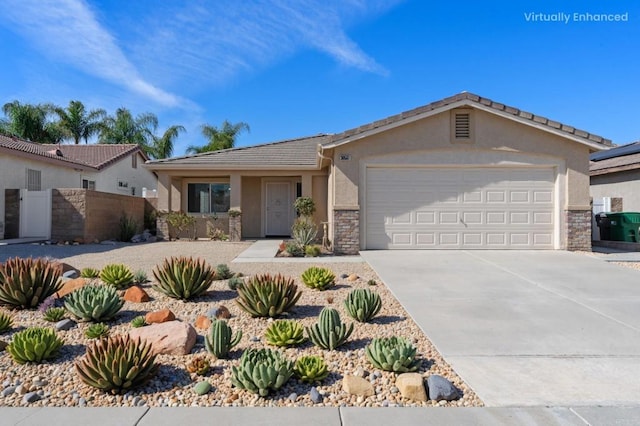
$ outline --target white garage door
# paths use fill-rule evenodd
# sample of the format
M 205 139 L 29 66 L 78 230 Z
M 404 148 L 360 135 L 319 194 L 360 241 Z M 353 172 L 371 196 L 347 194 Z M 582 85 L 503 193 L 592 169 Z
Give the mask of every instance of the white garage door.
M 367 168 L 366 179 L 366 193 L 365 228 L 367 249 L 411 249 L 422 248 L 445 249 L 449 248 L 480 249 L 554 249 L 554 170 L 549 168 Z

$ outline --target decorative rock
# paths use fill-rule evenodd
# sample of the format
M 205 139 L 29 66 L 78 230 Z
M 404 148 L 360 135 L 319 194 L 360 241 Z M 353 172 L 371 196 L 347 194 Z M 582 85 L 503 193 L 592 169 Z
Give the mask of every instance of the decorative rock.
M 128 288 L 125 292 L 123 298 L 126 302 L 127 301 L 134 303 L 140 303 L 147 302 L 150 300 L 149 296 L 146 291 L 139 286 L 135 285 Z
M 78 406 L 83 407 L 85 407 L 87 402 L 85 398 L 80 398 L 78 401 Z
M 4 351 L 8 345 L 8 343 L 4 341 L 0 340 L 0 352 Z
M 340 275 L 341 280 L 342 279 L 344 279 L 348 278 L 349 275 L 344 273 Z
M 73 279 L 78 277 L 78 272 L 75 270 L 69 270 L 65 272 L 62 275 L 63 278 Z
M 292 402 L 295 402 L 298 396 L 297 393 L 292 393 L 288 396 L 288 400 Z
M 151 343 L 155 354 L 184 355 L 190 353 L 196 341 L 196 331 L 190 324 L 177 321 L 170 321 L 162 323 L 152 324 L 148 326 L 132 329 L 129 333 L 130 337 L 135 339 L 140 338 Z
M 260 342 L 260 338 L 256 336 L 254 336 L 250 338 L 250 341 L 253 342 Z
M 194 390 L 197 395 L 203 395 L 207 393 L 211 390 L 211 384 L 207 381 L 202 381 L 198 383 L 194 386 Z
M 461 396 L 457 388 L 447 379 L 439 375 L 432 375 L 427 378 L 428 391 L 429 399 L 436 401 L 450 401 L 459 399 Z
M 348 281 L 349 281 L 353 282 L 358 280 L 359 278 L 360 277 L 356 274 L 352 274 L 348 276 Z
M 16 392 L 17 386 L 9 386 L 2 390 L 2 391 L 0 394 L 1 396 L 5 397 L 10 395 Z
M 69 330 L 75 326 L 76 322 L 70 319 L 63 319 L 55 324 L 55 326 L 56 330 L 61 331 L 65 331 Z
M 27 386 L 23 384 L 19 384 L 15 389 L 15 393 L 21 395 L 23 395 L 29 392 L 29 390 Z
M 212 322 L 209 318 L 209 317 L 202 315 L 201 315 L 196 318 L 194 325 L 197 329 L 207 330 L 211 326 Z
M 77 278 L 66 281 L 61 288 L 56 294 L 56 298 L 60 299 L 73 291 L 86 285 L 90 281 L 84 278 Z
M 36 392 L 28 392 L 30 393 L 26 393 L 23 397 L 23 403 L 32 403 L 37 401 L 41 399 L 41 396 Z
M 355 371 L 353 375 L 357 377 L 361 377 L 363 378 L 367 376 L 367 374 L 363 367 L 358 367 Z
M 175 320 L 175 314 L 171 310 L 167 309 L 163 309 L 161 310 L 147 313 L 145 316 L 145 320 L 147 324 L 162 323 L 173 321 Z
M 342 386 L 344 391 L 351 395 L 366 396 L 371 396 L 375 394 L 374 389 L 371 383 L 363 378 L 350 375 L 345 375 L 342 382 Z
M 222 305 L 219 305 L 209 310 L 206 314 L 209 318 L 223 319 L 227 319 L 231 318 L 231 314 L 229 310 L 226 306 Z
M 400 392 L 403 397 L 412 401 L 427 402 L 427 396 L 423 381 L 422 375 L 418 373 L 403 373 L 398 376 L 395 383 Z

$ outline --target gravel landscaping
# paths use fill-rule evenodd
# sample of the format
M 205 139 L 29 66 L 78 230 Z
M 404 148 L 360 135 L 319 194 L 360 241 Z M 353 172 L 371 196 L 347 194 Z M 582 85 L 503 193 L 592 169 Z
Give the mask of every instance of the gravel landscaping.
M 88 386 L 80 380 L 73 366 L 74 360 L 83 355 L 89 342 L 84 333 L 89 324 L 81 323 L 66 331 L 57 331 L 65 343 L 57 359 L 40 364 L 17 365 L 6 351 L 0 352 L 0 406 L 243 406 L 481 406 L 482 402 L 448 365 L 367 263 L 330 263 L 319 265 L 331 269 L 337 277 L 335 287 L 322 292 L 306 288 L 299 276 L 310 266 L 318 263 L 310 258 L 308 263 L 230 263 L 234 258 L 249 246 L 248 242 L 176 241 L 142 244 L 87 245 L 75 246 L 17 245 L 0 247 L 0 262 L 12 257 L 49 256 L 79 269 L 87 267 L 101 268 L 110 263 L 125 263 L 132 271 L 143 270 L 153 280 L 152 269 L 167 257 L 181 255 L 202 258 L 212 266 L 225 263 L 234 271 L 248 276 L 260 273 L 282 274 L 295 278 L 302 296 L 294 308 L 284 317 L 297 320 L 306 326 L 312 325 L 323 307 L 330 306 L 338 310 L 343 322 L 354 322 L 346 313 L 343 302 L 348 293 L 355 288 L 368 288 L 380 294 L 383 302 L 382 310 L 371 323 L 355 323 L 355 330 L 346 344 L 333 351 L 325 351 L 308 342 L 296 347 L 282 350 L 287 358 L 294 360 L 303 355 L 321 355 L 332 372 L 323 382 L 314 386 L 302 383 L 293 377 L 279 390 L 264 398 L 231 386 L 231 365 L 237 365 L 243 349 L 267 347 L 263 332 L 272 319 L 252 318 L 235 304 L 236 292 L 229 289 L 226 281 L 216 281 L 205 295 L 188 302 L 172 299 L 154 290 L 150 281 L 142 285 L 152 299 L 147 303 L 126 303 L 114 321 L 110 321 L 111 335 L 128 333 L 132 329 L 129 321 L 142 314 L 167 308 L 171 310 L 179 320 L 193 324 L 197 317 L 223 304 L 232 313 L 228 323 L 234 331 L 241 329 L 244 335 L 227 360 L 214 360 L 205 350 L 203 337 L 207 330 L 196 329 L 198 338 L 191 353 L 183 356 L 158 355 L 156 361 L 161 365 L 158 374 L 147 384 L 124 395 L 111 395 Z M 364 349 L 373 337 L 386 337 L 401 336 L 410 340 L 417 348 L 421 364 L 418 371 L 424 378 L 434 375 L 440 375 L 452 382 L 462 395 L 459 400 L 417 402 L 405 399 L 395 385 L 396 374 L 375 369 L 367 360 Z M 2 341 L 9 342 L 13 333 L 32 326 L 54 326 L 44 320 L 40 311 L 14 311 L 14 328 L 0 337 Z M 350 395 L 342 389 L 343 375 L 361 376 L 373 385 L 375 395 L 366 397 Z M 184 367 L 191 359 L 200 355 L 210 356 L 212 368 L 204 377 L 188 373 Z M 212 387 L 208 393 L 198 396 L 193 386 L 203 380 L 208 381 Z M 346 275 L 358 275 L 355 281 L 340 277 Z M 379 284 L 372 286 L 367 283 L 373 279 Z

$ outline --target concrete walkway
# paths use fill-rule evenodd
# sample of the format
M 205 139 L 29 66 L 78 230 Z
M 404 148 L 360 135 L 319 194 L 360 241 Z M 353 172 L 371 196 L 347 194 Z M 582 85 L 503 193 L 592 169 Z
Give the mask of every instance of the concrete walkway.
M 640 272 L 610 264 L 592 256 L 556 251 L 367 251 L 362 254 L 450 364 L 477 393 L 487 406 L 573 406 L 596 405 L 619 406 L 640 404 Z
M 237 256 L 231 263 L 323 263 L 340 263 L 365 262 L 360 256 L 333 256 L 311 257 L 275 257 L 279 249 L 279 245 L 283 242 L 279 239 L 266 239 L 256 241 L 249 247 Z

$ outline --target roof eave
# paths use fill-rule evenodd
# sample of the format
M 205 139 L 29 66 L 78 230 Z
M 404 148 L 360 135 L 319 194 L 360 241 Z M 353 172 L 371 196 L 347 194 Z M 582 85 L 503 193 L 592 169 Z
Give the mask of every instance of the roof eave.
M 319 165 L 274 165 L 270 166 L 260 165 L 245 165 L 239 164 L 235 165 L 227 164 L 208 164 L 204 163 L 190 164 L 160 163 L 146 163 L 142 165 L 149 170 L 156 170 L 160 171 L 165 170 L 194 170 L 196 169 L 227 170 L 231 171 L 236 170 L 262 170 L 266 171 L 273 170 L 320 170 Z
M 611 167 L 589 171 L 589 176 L 596 176 L 610 174 L 614 173 L 627 171 L 640 169 L 640 163 L 636 163 L 627 165 Z
M 61 160 L 37 154 L 9 148 L 0 146 L 0 152 L 4 152 L 8 154 L 27 159 L 34 161 L 41 162 L 75 170 L 85 171 L 89 171 L 94 172 L 98 170 L 97 168 L 91 166 L 69 161 Z

